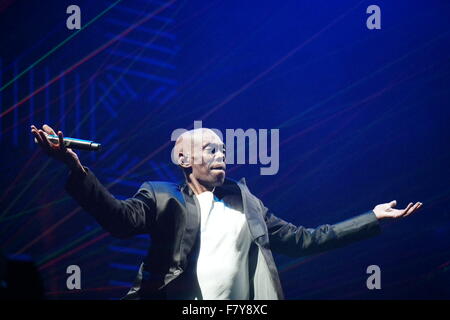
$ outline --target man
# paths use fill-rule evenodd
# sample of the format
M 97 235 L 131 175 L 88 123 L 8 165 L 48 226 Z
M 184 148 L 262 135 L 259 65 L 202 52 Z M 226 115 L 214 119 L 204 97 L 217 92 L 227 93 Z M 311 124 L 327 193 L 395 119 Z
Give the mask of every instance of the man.
M 63 132 L 58 131 L 59 143 L 53 144 L 47 139 L 46 134 L 56 134 L 50 126 L 44 125 L 41 131 L 32 125 L 31 130 L 43 150 L 50 156 L 66 164 L 72 170 L 65 186 L 68 193 L 108 231 L 115 237 L 125 238 L 138 234 L 150 234 L 152 241 L 148 254 L 141 266 L 133 287 L 127 294 L 126 299 L 283 299 L 283 294 L 273 257 L 272 251 L 294 257 L 304 256 L 343 246 L 349 243 L 375 235 L 380 231 L 378 219 L 406 217 L 420 208 L 422 203 L 410 204 L 403 210 L 395 210 L 396 201 L 376 206 L 372 211 L 334 225 L 323 225 L 313 229 L 295 226 L 277 217 L 256 197 L 249 191 L 244 179 L 237 181 L 225 178 L 226 167 L 223 141 L 211 130 L 202 128 L 183 133 L 175 143 L 174 156 L 186 179 L 182 185 L 166 182 L 145 181 L 133 197 L 125 200 L 118 200 L 106 190 L 89 169 L 81 164 L 75 152 L 63 145 Z

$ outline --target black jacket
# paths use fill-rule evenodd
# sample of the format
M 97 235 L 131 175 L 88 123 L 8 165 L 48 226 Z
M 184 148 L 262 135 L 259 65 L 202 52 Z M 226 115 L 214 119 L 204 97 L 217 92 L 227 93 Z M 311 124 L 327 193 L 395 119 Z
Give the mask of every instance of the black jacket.
M 199 245 L 200 207 L 192 191 L 186 183 L 178 185 L 174 183 L 154 181 L 144 182 L 134 196 L 125 200 L 118 200 L 101 184 L 89 168 L 84 167 L 88 174 L 76 174 L 71 172 L 65 186 L 68 193 L 109 232 L 115 237 L 126 238 L 139 234 L 151 234 L 151 244 L 148 254 L 141 265 L 135 283 L 124 299 L 163 299 L 169 298 L 191 299 L 187 294 L 199 289 L 195 274 L 195 266 Z M 263 205 L 262 201 L 250 193 L 243 177 L 239 182 L 226 178 L 223 185 L 215 189 L 215 194 L 233 208 L 245 213 L 252 240 L 249 256 L 250 299 L 283 299 L 283 294 L 272 252 L 284 254 L 293 257 L 300 257 L 339 247 L 376 234 L 380 231 L 378 220 L 372 211 L 334 225 L 323 225 L 313 229 L 293 225 L 277 217 Z

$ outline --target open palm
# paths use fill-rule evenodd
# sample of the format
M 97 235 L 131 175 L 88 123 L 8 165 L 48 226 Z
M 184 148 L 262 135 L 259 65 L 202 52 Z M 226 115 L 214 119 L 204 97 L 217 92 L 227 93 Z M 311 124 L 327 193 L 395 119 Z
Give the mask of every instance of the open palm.
M 420 202 L 416 202 L 414 205 L 411 201 L 405 209 L 393 209 L 397 204 L 396 200 L 390 201 L 392 202 L 377 205 L 373 210 L 378 219 L 389 218 L 401 218 L 406 217 L 417 211 L 417 210 L 421 208 L 423 204 Z

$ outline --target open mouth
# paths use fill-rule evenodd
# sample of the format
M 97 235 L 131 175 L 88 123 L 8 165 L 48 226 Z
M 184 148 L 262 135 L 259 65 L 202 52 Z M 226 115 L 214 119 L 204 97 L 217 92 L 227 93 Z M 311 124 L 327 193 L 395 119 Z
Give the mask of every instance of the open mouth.
M 221 171 L 225 172 L 225 168 L 226 169 L 224 165 L 219 165 L 221 166 L 217 166 L 211 167 L 211 171 Z

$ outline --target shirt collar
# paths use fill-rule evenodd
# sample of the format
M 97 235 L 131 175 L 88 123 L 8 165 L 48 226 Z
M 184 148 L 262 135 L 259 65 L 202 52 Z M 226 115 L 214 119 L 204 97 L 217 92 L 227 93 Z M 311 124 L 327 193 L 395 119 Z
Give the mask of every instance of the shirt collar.
M 246 180 L 243 176 L 239 181 L 233 180 L 235 179 L 225 178 L 224 183 L 220 186 L 215 187 L 214 191 L 213 193 L 220 199 L 224 197 L 225 195 L 230 194 L 239 194 L 240 192 L 239 184 L 246 184 Z M 181 181 L 178 185 L 178 189 L 182 192 L 187 193 L 191 198 L 194 194 L 194 193 L 185 180 Z

